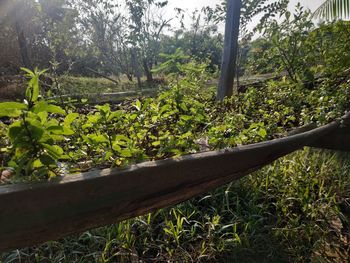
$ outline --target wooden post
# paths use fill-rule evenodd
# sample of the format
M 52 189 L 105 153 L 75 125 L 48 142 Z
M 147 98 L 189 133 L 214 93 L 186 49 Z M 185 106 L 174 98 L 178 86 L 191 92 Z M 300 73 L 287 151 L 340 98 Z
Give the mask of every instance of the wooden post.
M 225 35 L 223 52 L 220 78 L 217 93 L 217 100 L 221 101 L 228 96 L 232 96 L 233 92 L 233 86 L 235 73 L 236 69 L 236 65 L 238 46 L 238 40 L 240 19 L 242 0 L 227 0 L 227 13 L 225 29 Z

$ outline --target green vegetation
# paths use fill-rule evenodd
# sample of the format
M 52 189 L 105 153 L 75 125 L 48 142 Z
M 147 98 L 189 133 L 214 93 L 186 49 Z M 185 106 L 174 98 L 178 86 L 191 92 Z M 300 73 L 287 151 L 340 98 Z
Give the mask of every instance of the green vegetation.
M 89 163 L 88 167 L 122 166 L 137 162 L 160 159 L 197 152 L 201 149 L 198 141 L 205 141 L 207 150 L 216 149 L 257 142 L 283 136 L 291 129 L 308 123 L 324 124 L 342 116 L 349 105 L 350 89 L 348 82 L 328 79 L 321 82 L 316 89 L 306 89 L 302 83 L 296 83 L 285 80 L 268 82 L 262 91 L 252 87 L 244 93 L 238 94 L 222 103 L 215 103 L 214 96 L 206 86 L 209 75 L 205 74 L 206 66 L 192 62 L 177 67 L 178 74 L 174 75 L 170 90 L 162 92 L 156 98 L 143 98 L 120 105 L 99 105 L 82 113 L 69 104 L 63 109 L 38 98 L 38 80 L 41 73 L 34 73 L 27 70 L 32 78 L 29 82 L 27 96 L 27 104 L 14 102 L 0 103 L 0 116 L 11 117 L 9 123 L 4 129 L 3 137 L 8 138 L 2 150 L 5 167 L 10 167 L 16 171 L 15 182 L 29 175 L 33 178 L 48 177 L 61 173 L 57 161 L 63 162 L 71 172 L 81 170 L 80 164 Z M 172 62 L 160 66 L 161 70 L 165 67 L 173 68 Z M 334 82 L 338 85 L 335 90 Z
M 302 82 L 296 83 L 285 78 L 277 81 L 268 81 L 259 89 L 252 87 L 220 103 L 216 102 L 213 90 L 206 83 L 211 77 L 205 65 L 192 62 L 180 65 L 171 57 L 170 62 L 160 65 L 160 71 L 176 67 L 177 74 L 170 74 L 169 79 L 171 88 L 154 98 L 141 98 L 118 105 L 99 105 L 82 109 L 69 104 L 62 108 L 40 98 L 38 80 L 41 72 L 26 70 L 30 78 L 28 84 L 27 103 L 8 102 L 0 105 L 0 115 L 9 117 L 1 125 L 2 167 L 12 167 L 17 175 L 9 178 L 6 183 L 47 178 L 68 172 L 84 171 L 94 167 L 123 166 L 131 163 L 164 158 L 201 151 L 200 140 L 205 142 L 205 150 L 222 148 L 262 141 L 282 136 L 295 127 L 310 123 L 324 124 L 341 116 L 349 106 L 350 92 L 348 80 L 341 77 L 324 79 L 311 89 L 306 88 Z M 241 180 L 177 206 L 133 219 L 34 247 L 1 254 L 3 261 L 50 262 L 129 262 L 135 260 L 145 261 L 196 262 L 262 262 L 300 262 L 321 260 L 343 262 L 348 260 L 349 241 L 348 228 L 350 163 L 347 156 L 336 153 L 307 149 L 285 157 Z
M 136 90 L 136 91 L 140 90 L 140 87 L 138 87 L 137 83 L 128 81 L 127 79 L 121 79 L 117 84 L 107 79 L 103 78 L 81 77 L 76 77 L 67 75 L 69 76 L 63 76 L 59 78 L 60 92 L 61 90 L 62 95 L 68 95 L 77 94 L 82 95 L 87 94 L 114 93 L 126 91 Z M 165 85 L 163 79 L 157 79 L 151 84 L 148 83 L 142 78 L 141 89 L 147 89 L 157 88 L 160 84 Z
M 272 3 L 267 0 L 242 0 L 241 27 L 238 53 L 236 91 L 233 96 L 217 103 L 214 84 L 218 78 L 223 38 L 217 27 L 225 19 L 226 1 L 190 14 L 190 24 L 185 25 L 186 12 L 178 7 L 176 11 L 180 28 L 175 28 L 162 14 L 168 5 L 167 1 L 128 0 L 117 2 L 102 0 L 58 0 L 52 1 L 12 0 L 4 7 L 6 19 L 0 19 L 0 40 L 19 48 L 7 62 L 22 65 L 28 82 L 24 100 L 0 103 L 0 184 L 47 180 L 60 176 L 110 167 L 123 167 L 136 163 L 254 143 L 284 137 L 295 128 L 309 124 L 320 126 L 340 118 L 350 107 L 350 25 L 348 21 L 334 21 L 315 25 L 312 21 L 312 13 L 299 3 L 293 13 L 287 8 L 289 0 L 280 0 Z M 349 262 L 350 248 L 350 167 L 349 154 L 306 148 L 282 158 L 243 179 L 173 207 L 42 245 L 1 254 L 1 262 Z M 84 98 L 77 104 L 61 95 L 119 92 L 143 89 L 156 86 L 158 93 L 151 97 L 138 95 L 117 104 L 86 105 Z M 315 14 L 326 16 L 349 13 L 349 1 L 329 0 Z M 253 75 L 262 80 L 261 73 L 274 77 L 257 83 L 243 81 Z M 249 22 L 258 15 L 262 18 L 253 30 L 249 30 Z M 34 65 L 48 70 L 31 70 Z M 261 33 L 259 38 L 252 40 L 257 32 Z M 48 84 L 40 89 L 41 82 Z
M 124 88 L 117 84 L 110 81 L 106 79 L 101 78 L 83 77 L 64 76 L 59 79 L 61 85 L 63 94 L 72 94 L 72 92 L 75 94 L 101 93 L 121 92 Z

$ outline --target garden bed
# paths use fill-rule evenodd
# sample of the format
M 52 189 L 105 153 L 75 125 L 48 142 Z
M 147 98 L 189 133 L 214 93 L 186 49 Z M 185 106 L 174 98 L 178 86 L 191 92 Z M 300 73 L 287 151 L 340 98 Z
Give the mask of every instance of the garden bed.
M 0 187 L 0 201 L 2 205 L 2 215 L 0 219 L 0 250 L 5 250 L 33 245 L 50 240 L 55 240 L 64 236 L 145 214 L 154 210 L 176 204 L 240 178 L 266 165 L 283 156 L 308 145 L 315 147 L 346 150 L 350 151 L 350 143 L 349 126 L 344 126 L 349 120 L 349 116 L 345 116 L 342 121 L 337 121 L 316 129 L 281 139 L 220 151 L 203 153 L 155 162 L 148 162 L 131 166 L 124 169 L 110 169 L 68 176 L 54 179 L 50 182 L 25 184 L 4 186 Z

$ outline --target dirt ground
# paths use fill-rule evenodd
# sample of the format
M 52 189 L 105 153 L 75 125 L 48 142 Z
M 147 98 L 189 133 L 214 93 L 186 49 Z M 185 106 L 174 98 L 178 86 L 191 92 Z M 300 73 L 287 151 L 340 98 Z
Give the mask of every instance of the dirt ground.
M 25 87 L 25 80 L 20 76 L 15 75 L 13 76 L 3 75 L 5 76 L 0 76 L 0 101 L 5 101 L 22 99 L 24 97 Z

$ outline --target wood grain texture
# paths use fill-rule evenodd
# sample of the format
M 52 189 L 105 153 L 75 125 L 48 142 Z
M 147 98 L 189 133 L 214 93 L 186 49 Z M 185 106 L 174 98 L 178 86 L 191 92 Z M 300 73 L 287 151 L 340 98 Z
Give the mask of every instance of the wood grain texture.
M 49 182 L 4 186 L 0 187 L 0 251 L 29 246 L 56 239 L 69 235 L 137 216 L 162 208 L 176 204 L 240 178 L 262 167 L 287 154 L 318 141 L 337 130 L 341 122 L 337 121 L 319 128 L 299 134 L 276 140 L 233 148 L 228 150 L 208 152 L 154 162 L 149 162 L 133 165 L 126 169 L 109 169 L 68 176 Z
M 315 141 L 306 145 L 307 146 L 319 148 L 324 149 L 334 150 L 341 151 L 350 151 L 350 128 L 349 130 L 350 125 L 345 127 L 341 127 L 334 131 L 330 133 L 326 136 L 322 137 Z

